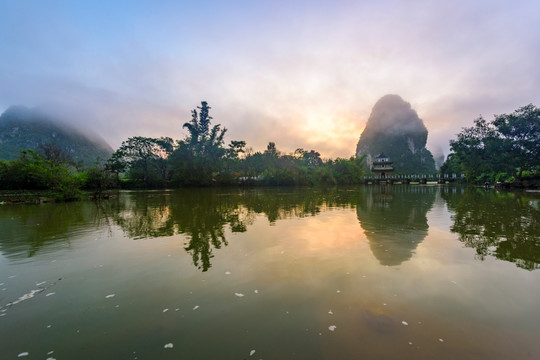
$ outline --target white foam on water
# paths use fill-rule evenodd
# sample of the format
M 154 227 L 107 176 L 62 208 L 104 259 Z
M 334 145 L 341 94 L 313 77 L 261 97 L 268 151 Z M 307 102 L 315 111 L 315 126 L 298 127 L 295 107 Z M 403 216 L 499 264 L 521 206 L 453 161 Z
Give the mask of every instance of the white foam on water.
M 115 294 L 110 294 L 106 296 L 104 297 L 106 298 L 111 298 L 115 296 Z
M 46 354 L 49 355 L 50 355 L 54 353 L 54 351 L 50 351 Z
M 10 303 L 7 305 L 14 305 L 34 297 L 36 293 L 39 293 L 45 290 L 43 289 L 33 289 L 35 290 L 31 290 L 29 293 L 25 294 L 17 299 L 17 300 Z
M 406 326 L 408 326 L 408 323 L 406 321 L 402 321 L 401 323 Z
M 259 292 L 259 290 L 254 290 L 254 293 L 258 294 Z
M 197 305 L 192 309 L 195 310 L 199 308 L 199 306 Z
M 30 354 L 27 352 L 23 352 L 19 354 L 18 355 L 19 358 L 22 357 L 28 356 Z
M 52 326 L 53 325 L 48 325 L 47 328 L 51 328 Z
M 37 283 L 36 286 L 40 286 L 46 283 L 46 281 L 44 281 Z M 1 285 L 2 285 L 4 284 L 0 284 Z
M 167 308 L 163 309 L 162 313 L 163 312 L 164 313 L 168 311 L 170 309 Z
M 254 355 L 256 351 L 255 350 L 251 350 L 250 352 L 250 356 L 253 356 Z
M 174 346 L 173 343 L 167 343 L 169 344 L 165 344 L 164 347 L 166 349 L 174 348 L 172 347 Z
M 239 297 L 243 297 L 245 295 L 241 293 L 235 293 L 235 296 Z
M 334 331 L 337 327 L 338 326 L 332 325 L 327 328 L 331 331 Z
M 57 360 L 55 358 L 49 357 L 45 360 Z
M 0 313 L 0 317 L 6 316 L 6 313 L 2 313 L 1 315 Z
M 55 294 L 55 292 L 50 292 L 52 293 L 48 293 L 44 296 L 48 296 L 47 297 Z

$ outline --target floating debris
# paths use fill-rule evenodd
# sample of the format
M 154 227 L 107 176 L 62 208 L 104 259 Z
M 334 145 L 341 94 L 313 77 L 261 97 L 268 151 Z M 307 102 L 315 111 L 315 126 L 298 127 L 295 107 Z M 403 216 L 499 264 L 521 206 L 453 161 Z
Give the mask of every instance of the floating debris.
M 170 309 L 167 308 L 163 309 L 162 313 L 163 312 L 164 313 L 168 311 Z
M 437 339 L 440 341 L 438 342 L 443 342 L 445 341 L 441 338 Z
M 383 306 L 387 306 L 387 303 L 383 303 Z
M 332 325 L 328 327 L 329 330 L 333 332 L 337 327 L 338 326 Z
M 253 356 L 254 355 L 256 351 L 255 350 L 251 350 L 250 353 L 249 357 L 250 356 Z
M 406 321 L 402 321 L 401 323 L 406 326 L 408 326 L 408 323 Z
M 244 294 L 240 293 L 235 293 L 235 296 L 240 297 L 244 297 Z
M 54 353 L 54 351 L 50 351 L 46 354 L 49 355 L 50 355 Z
M 329 310 L 328 313 L 329 314 L 333 315 L 333 314 L 332 310 Z
M 260 291 L 256 289 L 255 291 L 254 289 L 254 293 L 258 294 L 259 292 Z
M 193 310 L 197 310 L 199 307 L 199 305 L 196 305 L 193 309 Z
M 225 274 L 227 275 L 231 275 L 231 272 L 230 271 L 226 271 Z
M 413 343 L 411 342 L 407 343 L 410 345 L 413 345 Z
M 57 360 L 54 358 L 50 357 L 45 360 Z
M 165 344 L 164 347 L 166 349 L 174 348 L 172 347 L 174 346 L 173 343 L 167 343 L 169 344 Z
M 114 294 L 110 294 L 106 296 L 104 297 L 106 298 L 112 298 L 116 295 Z
M 449 281 L 452 282 L 450 283 L 457 284 L 457 282 L 452 280 L 453 281 Z
M 22 357 L 28 356 L 30 354 L 27 352 L 23 352 L 19 354 L 18 355 L 19 358 Z
M 339 290 L 335 291 L 338 293 L 341 293 L 341 291 Z

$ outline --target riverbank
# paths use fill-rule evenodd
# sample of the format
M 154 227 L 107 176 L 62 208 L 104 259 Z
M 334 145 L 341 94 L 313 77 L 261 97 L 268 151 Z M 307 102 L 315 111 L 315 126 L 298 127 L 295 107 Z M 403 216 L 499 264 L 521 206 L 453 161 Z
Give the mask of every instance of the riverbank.
M 507 183 L 499 183 L 495 184 L 495 188 L 500 189 L 540 189 L 540 178 L 534 178 L 532 179 L 524 179 Z

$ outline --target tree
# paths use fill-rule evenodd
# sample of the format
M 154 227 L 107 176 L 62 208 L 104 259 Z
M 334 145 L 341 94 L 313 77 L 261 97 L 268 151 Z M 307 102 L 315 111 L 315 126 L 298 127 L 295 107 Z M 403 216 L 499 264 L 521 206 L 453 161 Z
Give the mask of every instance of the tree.
M 450 146 L 453 153 L 450 163 L 445 167 L 460 167 L 470 180 L 484 181 L 489 179 L 494 180 L 499 172 L 513 174 L 516 179 L 521 179 L 524 170 L 531 170 L 540 165 L 540 110 L 531 104 L 520 108 L 511 114 L 496 115 L 492 121 L 488 121 L 481 117 L 475 119 L 473 127 L 465 128 L 457 135 L 457 139 L 450 141 Z
M 516 176 L 521 179 L 523 170 L 530 170 L 539 165 L 540 161 L 540 109 L 531 104 L 529 104 L 518 109 L 510 114 L 497 115 L 493 121 L 493 124 L 501 135 L 505 144 L 505 148 L 509 153 L 508 160 L 512 160 L 513 165 L 518 169 Z
M 206 101 L 202 101 L 201 106 L 196 109 L 192 110 L 192 120 L 183 124 L 183 127 L 187 129 L 190 134 L 184 139 L 179 141 L 177 147 L 171 157 L 171 166 L 174 173 L 173 178 L 175 183 L 179 185 L 210 185 L 213 181 L 215 175 L 221 170 L 224 158 L 228 151 L 223 147 L 224 141 L 224 136 L 227 130 L 218 124 L 211 127 L 211 122 L 212 118 L 209 114 L 210 107 Z M 233 147 L 231 151 L 240 150 L 242 142 L 238 142 Z
M 151 138 L 138 136 L 132 137 L 122 143 L 118 150 L 113 153 L 111 157 L 111 168 L 121 172 L 130 171 L 130 177 L 141 185 L 146 187 L 155 185 L 168 179 L 168 175 L 166 159 L 172 153 L 173 147 L 173 140 L 170 138 Z

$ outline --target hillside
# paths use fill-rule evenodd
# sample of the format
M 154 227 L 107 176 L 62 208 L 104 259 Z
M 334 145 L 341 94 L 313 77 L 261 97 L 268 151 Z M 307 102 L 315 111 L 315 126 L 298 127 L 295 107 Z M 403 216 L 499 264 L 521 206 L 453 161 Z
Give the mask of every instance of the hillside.
M 28 149 L 39 151 L 40 145 L 53 144 L 64 152 L 72 157 L 75 161 L 87 166 L 94 164 L 97 159 L 108 159 L 114 150 L 102 140 L 93 139 L 81 131 L 76 129 L 46 115 L 37 110 L 21 106 L 11 106 L 0 117 L 0 159 L 12 160 L 18 157 L 21 150 Z
M 426 147 L 428 132 L 424 124 L 410 104 L 406 102 L 398 95 L 384 95 L 373 107 L 372 112 L 357 145 L 356 154 L 359 157 L 366 154 L 369 166 L 372 159 L 379 154 L 383 153 L 389 156 L 397 173 L 435 173 L 435 164 L 432 154 Z

